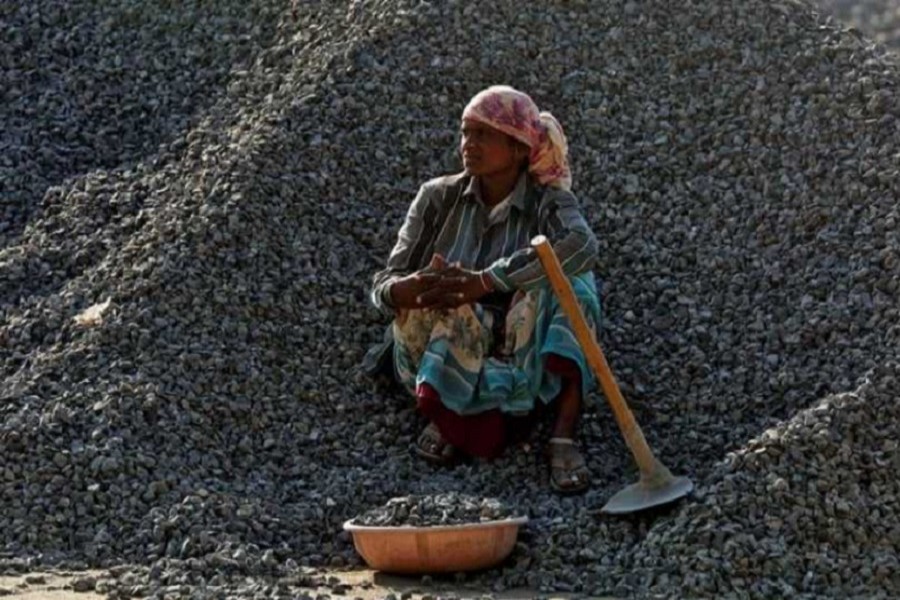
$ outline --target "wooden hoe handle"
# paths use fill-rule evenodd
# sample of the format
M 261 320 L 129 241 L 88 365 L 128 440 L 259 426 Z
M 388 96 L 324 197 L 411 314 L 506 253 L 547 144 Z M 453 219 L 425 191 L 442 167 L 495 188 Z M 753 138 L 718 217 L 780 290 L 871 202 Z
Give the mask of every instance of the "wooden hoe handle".
M 553 289 L 572 327 L 578 341 L 590 366 L 600 382 L 604 394 L 612 410 L 624 438 L 642 474 L 648 474 L 661 467 L 647 443 L 640 428 L 627 404 L 611 371 L 600 346 L 587 323 L 573 291 L 571 284 L 564 273 L 558 259 L 549 242 L 544 236 L 537 236 L 531 242 L 539 257 Z

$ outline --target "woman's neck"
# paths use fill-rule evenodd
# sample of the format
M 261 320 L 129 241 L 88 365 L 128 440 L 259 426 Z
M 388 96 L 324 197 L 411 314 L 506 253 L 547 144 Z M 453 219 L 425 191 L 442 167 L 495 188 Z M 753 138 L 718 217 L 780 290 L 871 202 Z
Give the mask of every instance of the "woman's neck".
M 491 207 L 499 203 L 512 193 L 516 185 L 520 175 L 520 171 L 516 170 L 511 170 L 484 176 L 479 178 L 482 201 L 487 207 Z

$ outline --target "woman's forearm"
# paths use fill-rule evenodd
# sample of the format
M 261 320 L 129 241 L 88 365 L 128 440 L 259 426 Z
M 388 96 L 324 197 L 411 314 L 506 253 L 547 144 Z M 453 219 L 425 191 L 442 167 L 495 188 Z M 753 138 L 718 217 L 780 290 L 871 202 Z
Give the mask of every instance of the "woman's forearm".
M 530 247 L 519 250 L 509 257 L 497 261 L 484 271 L 492 280 L 496 288 L 505 291 L 516 289 L 532 289 L 545 283 L 546 277 L 537 254 Z M 596 261 L 598 250 L 598 244 L 595 236 L 589 231 L 571 230 L 561 239 L 552 244 L 566 274 L 570 276 L 579 274 L 591 268 Z

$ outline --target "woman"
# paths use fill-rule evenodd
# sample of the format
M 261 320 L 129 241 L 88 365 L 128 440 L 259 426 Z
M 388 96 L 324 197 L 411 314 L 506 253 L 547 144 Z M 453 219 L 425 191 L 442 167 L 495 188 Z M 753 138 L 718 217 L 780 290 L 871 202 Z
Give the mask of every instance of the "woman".
M 423 185 L 411 206 L 385 269 L 375 275 L 371 298 L 376 306 L 395 316 L 391 329 L 395 375 L 416 398 L 419 410 L 431 421 L 418 440 L 417 453 L 433 462 L 448 463 L 461 453 L 488 458 L 498 455 L 508 440 L 511 417 L 522 416 L 544 405 L 555 405 L 556 416 L 549 448 L 552 487 L 565 494 L 586 490 L 590 476 L 573 439 L 584 395 L 593 385 L 593 376 L 548 283 L 536 254 L 528 244 L 537 233 L 549 237 L 592 327 L 599 322 L 600 306 L 592 270 L 598 245 L 571 192 L 566 139 L 558 122 L 548 113 L 541 113 L 528 95 L 507 86 L 493 86 L 476 95 L 462 112 L 461 149 L 465 172 L 433 180 Z

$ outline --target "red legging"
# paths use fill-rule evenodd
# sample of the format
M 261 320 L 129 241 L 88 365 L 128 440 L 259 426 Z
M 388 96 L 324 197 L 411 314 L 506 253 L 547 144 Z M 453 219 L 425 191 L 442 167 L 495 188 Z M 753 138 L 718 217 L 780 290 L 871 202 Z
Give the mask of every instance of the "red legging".
M 428 383 L 423 383 L 417 386 L 416 395 L 418 408 L 426 418 L 435 424 L 446 441 L 466 454 L 489 459 L 499 456 L 507 442 L 509 435 L 506 419 L 499 409 L 494 409 L 473 415 L 460 415 L 446 408 L 441 402 L 438 392 Z M 548 371 L 559 375 L 565 380 L 576 378 L 580 379 L 580 370 L 576 363 L 567 358 L 550 353 L 545 360 L 545 367 Z

